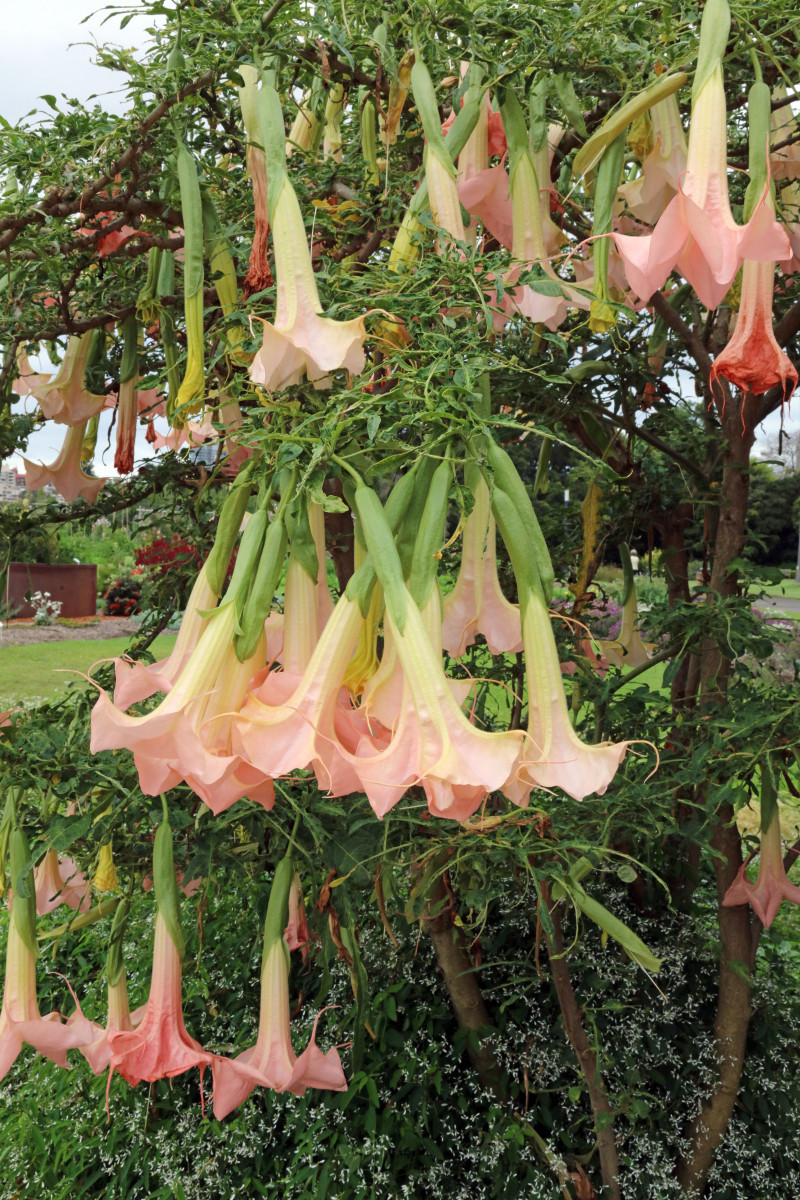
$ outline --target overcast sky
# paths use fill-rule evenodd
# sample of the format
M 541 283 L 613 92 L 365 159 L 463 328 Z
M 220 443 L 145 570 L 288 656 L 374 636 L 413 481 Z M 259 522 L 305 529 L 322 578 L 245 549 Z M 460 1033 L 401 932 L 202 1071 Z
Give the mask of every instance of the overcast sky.
M 118 93 L 120 74 L 93 65 L 94 41 L 119 45 L 131 50 L 143 49 L 149 40 L 144 30 L 149 21 L 137 16 L 120 32 L 119 17 L 110 17 L 101 8 L 82 25 L 81 20 L 96 9 L 88 0 L 19 0 L 3 4 L 3 31 L 0 40 L 0 115 L 12 125 L 32 111 L 45 115 L 51 111 L 40 98 L 45 92 L 60 98 L 62 93 L 86 102 L 94 93 L 109 111 L 122 111 L 123 99 Z M 27 453 L 28 458 L 51 462 L 63 440 L 63 427 L 49 423 L 30 438 Z M 113 474 L 113 444 L 109 453 L 101 453 L 108 440 L 109 414 L 103 414 L 95 469 L 99 475 Z M 765 436 L 777 437 L 781 414 L 775 413 L 762 429 L 762 442 Z M 795 437 L 800 436 L 800 423 L 787 414 L 785 424 L 787 432 Z M 142 431 L 137 438 L 137 457 L 150 456 Z M 22 466 L 15 457 L 10 465 Z

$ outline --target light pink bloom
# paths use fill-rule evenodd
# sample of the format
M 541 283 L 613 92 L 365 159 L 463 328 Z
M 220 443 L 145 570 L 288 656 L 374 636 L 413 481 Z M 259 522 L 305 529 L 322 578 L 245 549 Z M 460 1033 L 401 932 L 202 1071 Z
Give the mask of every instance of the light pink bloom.
M 462 537 L 462 554 L 456 585 L 444 599 L 443 645 L 453 658 L 459 658 L 474 641 L 477 633 L 483 634 L 491 653 L 517 652 L 522 649 L 520 614 L 518 606 L 510 603 L 502 593 L 497 574 L 495 521 L 491 513 L 488 487 L 481 476 L 474 489 L 474 506 L 464 525 Z
M 68 858 L 59 859 L 58 853 L 52 848 L 46 852 L 36 869 L 34 878 L 37 912 L 41 915 L 53 910 L 63 903 L 73 909 L 84 912 L 91 908 L 90 887 L 85 875 L 79 871 L 74 862 Z
M 141 1020 L 135 1029 L 108 1029 L 107 1037 L 111 1050 L 110 1064 L 112 1072 L 117 1070 L 133 1087 L 143 1080 L 150 1082 L 179 1075 L 197 1065 L 202 1071 L 213 1059 L 187 1032 L 183 1021 L 181 991 L 181 961 L 179 952 L 171 938 L 164 917 L 159 913 L 156 918 L 152 977 L 149 997 Z
M 405 625 L 401 633 L 387 609 L 384 620 L 402 668 L 403 690 L 394 726 L 361 737 L 355 762 L 363 788 L 376 814 L 382 818 L 412 785 L 423 786 L 432 814 L 462 821 L 475 811 L 488 793 L 502 788 L 513 775 L 522 749 L 521 732 L 488 733 L 475 728 L 460 709 L 458 696 L 442 668 L 440 646 L 434 646 L 424 617 L 411 596 L 407 593 Z
M 202 445 L 206 441 L 217 437 L 217 433 L 209 418 L 201 422 L 186 421 L 183 426 L 171 428 L 165 435 L 155 429 L 152 443 L 156 450 L 165 448 L 176 452 L 184 443 L 191 448 Z
M 50 381 L 31 388 L 33 394 L 46 418 L 55 422 L 72 426 L 79 425 L 99 414 L 106 405 L 106 394 L 90 394 L 85 387 L 85 375 L 86 365 L 94 334 L 90 331 L 80 336 L 70 336 L 64 356 L 56 374 Z
M 270 391 L 276 391 L 299 383 L 305 374 L 318 390 L 331 386 L 331 372 L 343 369 L 357 375 L 363 370 L 365 362 L 363 346 L 366 335 L 364 316 L 343 322 L 324 317 L 309 252 L 302 213 L 293 189 L 287 177 L 281 185 L 273 211 L 273 244 L 277 285 L 277 304 L 274 324 L 262 320 L 263 334 L 262 348 L 256 355 L 250 368 L 250 379 Z
M 75 501 L 80 494 L 92 505 L 105 484 L 105 479 L 91 476 L 84 472 L 81 465 L 83 446 L 87 422 L 69 427 L 61 450 L 55 461 L 50 466 L 40 463 L 33 463 L 23 457 L 26 473 L 26 487 L 30 490 L 36 490 L 51 482 L 58 493 L 69 502 Z
M 66 1022 L 54 1011 L 42 1017 L 39 1012 L 36 984 L 36 960 L 17 929 L 13 914 L 9 922 L 6 958 L 6 971 L 2 1005 L 0 1012 L 0 1080 L 4 1079 L 25 1042 L 59 1066 L 68 1067 L 66 1051 L 89 1043 L 94 1037 L 93 1025 L 83 1016 L 79 1006 Z
M 17 358 L 18 376 L 12 385 L 12 391 L 20 397 L 25 397 L 34 393 L 39 388 L 48 383 L 52 377 L 51 373 L 43 374 L 34 372 L 24 348 L 20 345 L 17 350 Z
M 525 806 L 533 787 L 559 787 L 577 800 L 593 793 L 602 795 L 613 778 L 627 748 L 627 742 L 587 745 L 577 735 L 570 720 L 556 645 L 547 608 L 537 593 L 531 592 L 522 620 L 529 712 L 525 757 L 516 777 L 502 790 L 512 802 Z
M 279 1092 L 287 1091 L 300 1096 L 310 1087 L 343 1092 L 348 1088 L 336 1048 L 324 1053 L 315 1044 L 317 1017 L 309 1044 L 300 1056 L 296 1057 L 291 1043 L 288 977 L 289 965 L 287 944 L 281 939 L 273 942 L 265 954 L 261 975 L 261 998 L 259 1032 L 255 1045 L 233 1059 L 217 1056 L 213 1060 L 214 1088 L 214 1116 L 221 1120 L 246 1099 L 258 1085 Z
M 770 156 L 770 173 L 774 180 L 793 180 L 800 177 L 800 143 L 795 141 L 790 145 L 771 151 Z M 796 135 L 797 125 L 791 105 L 787 104 L 771 112 L 771 143 L 776 145 Z M 784 87 L 776 87 L 771 94 L 774 100 L 785 99 L 786 91 Z
M 699 92 L 693 105 L 689 139 L 687 171 L 681 189 L 668 205 L 651 234 L 636 237 L 617 233 L 611 234 L 622 256 L 629 284 L 638 297 L 645 301 L 661 288 L 674 268 L 691 284 L 702 304 L 709 308 L 718 306 L 728 291 L 742 262 L 747 258 L 757 261 L 781 261 L 790 255 L 787 235 L 763 200 L 745 226 L 736 225 L 728 199 L 726 148 L 726 110 L 722 67 L 718 64 Z
M 633 216 L 649 225 L 655 225 L 669 203 L 679 192 L 681 178 L 687 170 L 687 147 L 676 95 L 673 94 L 655 105 L 650 111 L 655 142 L 652 150 L 643 160 L 639 177 L 620 186 L 619 191 Z
M 762 831 L 758 876 L 754 884 L 745 875 L 749 859 L 740 867 L 736 878 L 724 897 L 723 905 L 728 907 L 749 903 L 765 927 L 771 925 L 783 899 L 800 905 L 800 889 L 789 881 L 783 866 L 783 851 L 779 813 L 777 809 L 766 831 Z
M 498 164 L 468 176 L 458 182 L 458 194 L 460 201 L 470 214 L 479 219 L 485 228 L 500 245 L 510 248 L 513 235 L 512 207 L 509 195 L 509 177 L 504 164 Z
M 343 752 L 356 745 L 356 735 L 352 728 L 349 694 L 341 684 L 348 662 L 356 646 L 362 623 L 359 603 L 343 594 L 319 637 L 308 664 L 300 678 L 294 671 L 272 671 L 255 683 L 239 716 L 233 719 L 233 748 L 254 768 L 273 779 L 295 770 L 313 768 L 321 787 L 337 796 L 360 790 L 359 779 Z

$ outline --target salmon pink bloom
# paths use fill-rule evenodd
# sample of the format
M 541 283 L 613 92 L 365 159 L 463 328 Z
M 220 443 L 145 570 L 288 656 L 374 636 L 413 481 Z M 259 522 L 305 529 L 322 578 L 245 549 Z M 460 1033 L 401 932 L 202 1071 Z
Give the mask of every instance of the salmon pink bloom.
M 105 1028 L 97 1023 L 92 1023 L 95 1034 L 94 1040 L 87 1045 L 79 1046 L 80 1052 L 87 1061 L 93 1073 L 98 1076 L 109 1066 L 113 1053 L 109 1035 L 113 1032 L 133 1032 L 139 1025 L 146 1011 L 146 1006 L 142 1006 L 130 1014 L 126 980 L 123 972 L 116 984 L 108 984 L 107 993 L 107 1023 Z
M 743 265 L 741 300 L 734 331 L 728 343 L 712 364 L 710 379 L 712 385 L 721 376 L 746 393 L 762 394 L 780 383 L 786 402 L 790 399 L 798 380 L 798 373 L 791 361 L 777 343 L 773 330 L 772 314 L 775 266 L 775 262 L 758 262 L 748 259 Z M 772 208 L 771 198 L 767 196 L 764 206 Z
M 531 591 L 523 608 L 522 627 L 525 656 L 529 714 L 525 756 L 518 774 L 503 790 L 506 796 L 516 804 L 527 806 L 530 789 L 559 787 L 579 801 L 591 793 L 602 795 L 613 778 L 627 748 L 627 742 L 587 745 L 577 735 L 570 720 L 556 644 L 547 608 L 538 593 Z
M 52 911 L 62 903 L 83 913 L 91 907 L 89 884 L 84 874 L 80 872 L 73 861 L 68 858 L 60 859 L 56 851 L 52 849 L 46 852 L 36 869 L 34 879 L 36 895 L 36 910 L 40 915 Z
M 670 202 L 680 192 L 680 181 L 687 169 L 687 147 L 676 96 L 674 94 L 655 104 L 650 111 L 654 140 L 653 148 L 643 159 L 639 177 L 620 186 L 619 191 L 632 215 L 649 225 L 655 225 Z
M 787 900 L 794 904 L 800 904 L 800 888 L 790 882 L 785 872 L 783 861 L 783 851 L 779 811 L 776 805 L 767 829 L 762 831 L 758 876 L 755 884 L 749 881 L 746 874 L 749 859 L 741 866 L 734 881 L 724 897 L 723 905 L 728 907 L 749 903 L 765 927 L 770 926 L 776 915 L 782 901 Z
M 501 590 L 497 574 L 495 521 L 491 513 L 488 487 L 481 476 L 474 489 L 474 506 L 464 525 L 462 537 L 462 555 L 456 584 L 444 601 L 443 645 L 453 658 L 459 658 L 474 641 L 477 633 L 482 633 L 492 654 L 521 651 L 522 646 L 519 608 L 507 600 Z
M 310 1087 L 338 1091 L 346 1091 L 347 1085 L 336 1048 L 323 1053 L 316 1045 L 317 1016 L 309 1045 L 299 1057 L 295 1055 L 291 1040 L 289 998 L 289 949 L 282 935 L 287 918 L 293 868 L 287 857 L 278 864 L 272 886 L 265 924 L 262 966 L 259 1031 L 255 1045 L 232 1059 L 216 1055 L 213 1061 L 215 1117 L 221 1120 L 248 1097 L 257 1085 L 279 1092 L 288 1091 L 300 1096 Z
M 105 484 L 105 479 L 88 475 L 82 469 L 83 444 L 88 421 L 68 428 L 62 449 L 54 462 L 50 466 L 40 463 L 33 463 L 23 457 L 26 473 L 26 487 L 30 490 L 36 490 L 51 482 L 58 493 L 69 502 L 75 501 L 80 494 L 92 505 Z
M 304 901 L 299 873 L 295 871 L 292 878 L 288 902 L 288 922 L 284 931 L 284 939 L 290 951 L 300 950 L 303 960 L 307 957 L 310 932 Z
M 408 592 L 402 633 L 388 609 L 384 619 L 402 668 L 403 690 L 397 717 L 391 729 L 361 737 L 355 762 L 363 788 L 376 814 L 382 818 L 411 786 L 420 785 L 426 792 L 430 811 L 435 815 L 463 821 L 476 810 L 489 792 L 500 789 L 513 775 L 522 750 L 521 732 L 488 733 L 475 728 L 460 709 L 458 693 L 454 691 L 442 668 L 440 648 L 433 646 L 425 618 Z M 431 594 L 439 605 L 436 589 Z
M 213 1059 L 186 1030 L 182 1011 L 181 988 L 181 953 L 170 935 L 164 916 L 159 912 L 156 918 L 151 988 L 144 1012 L 137 1026 L 128 1029 L 111 1027 L 107 1030 L 111 1071 L 117 1071 L 133 1087 L 143 1080 L 150 1082 L 179 1075 L 197 1065 L 202 1072 Z

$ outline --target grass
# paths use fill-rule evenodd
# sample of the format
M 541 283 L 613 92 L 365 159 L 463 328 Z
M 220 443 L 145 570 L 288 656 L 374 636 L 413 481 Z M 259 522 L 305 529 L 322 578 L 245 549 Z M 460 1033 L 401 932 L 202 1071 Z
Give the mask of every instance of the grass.
M 785 597 L 800 600 L 800 584 L 788 579 L 779 584 L 759 586 L 753 585 L 750 589 L 751 594 L 757 594 L 764 593 L 769 596 L 778 597 Z
M 79 671 L 87 674 L 90 667 L 100 659 L 120 656 L 126 649 L 131 639 L 123 637 L 111 639 L 80 639 L 57 642 L 47 642 L 10 646 L 0 646 L 0 711 L 25 702 L 48 700 L 67 689 L 68 685 L 79 677 L 61 671 Z M 157 660 L 167 655 L 174 644 L 174 636 L 162 635 L 155 640 L 151 649 Z

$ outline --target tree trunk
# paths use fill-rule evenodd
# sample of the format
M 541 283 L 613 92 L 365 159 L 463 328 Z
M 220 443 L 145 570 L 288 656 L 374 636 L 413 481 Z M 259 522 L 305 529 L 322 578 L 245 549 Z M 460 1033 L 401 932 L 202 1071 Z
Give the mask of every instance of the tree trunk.
M 751 986 L 750 979 L 751 939 L 749 907 L 745 905 L 727 908 L 721 904 L 742 863 L 741 840 L 730 804 L 723 804 L 717 811 L 717 824 L 711 844 L 721 857 L 714 859 L 721 949 L 717 1006 L 714 1024 L 717 1077 L 689 1131 L 689 1150 L 679 1164 L 677 1174 L 687 1198 L 701 1200 L 716 1150 L 724 1138 L 737 1096 L 744 1061 L 747 1032 L 751 1013 Z M 724 597 L 736 594 L 739 580 L 729 566 L 741 553 L 744 545 L 749 476 L 749 457 L 758 415 L 753 397 L 743 399 L 741 413 L 729 402 L 720 420 L 725 441 L 722 482 L 710 586 Z M 730 666 L 714 644 L 703 648 L 701 674 L 701 703 L 705 708 L 725 702 Z

